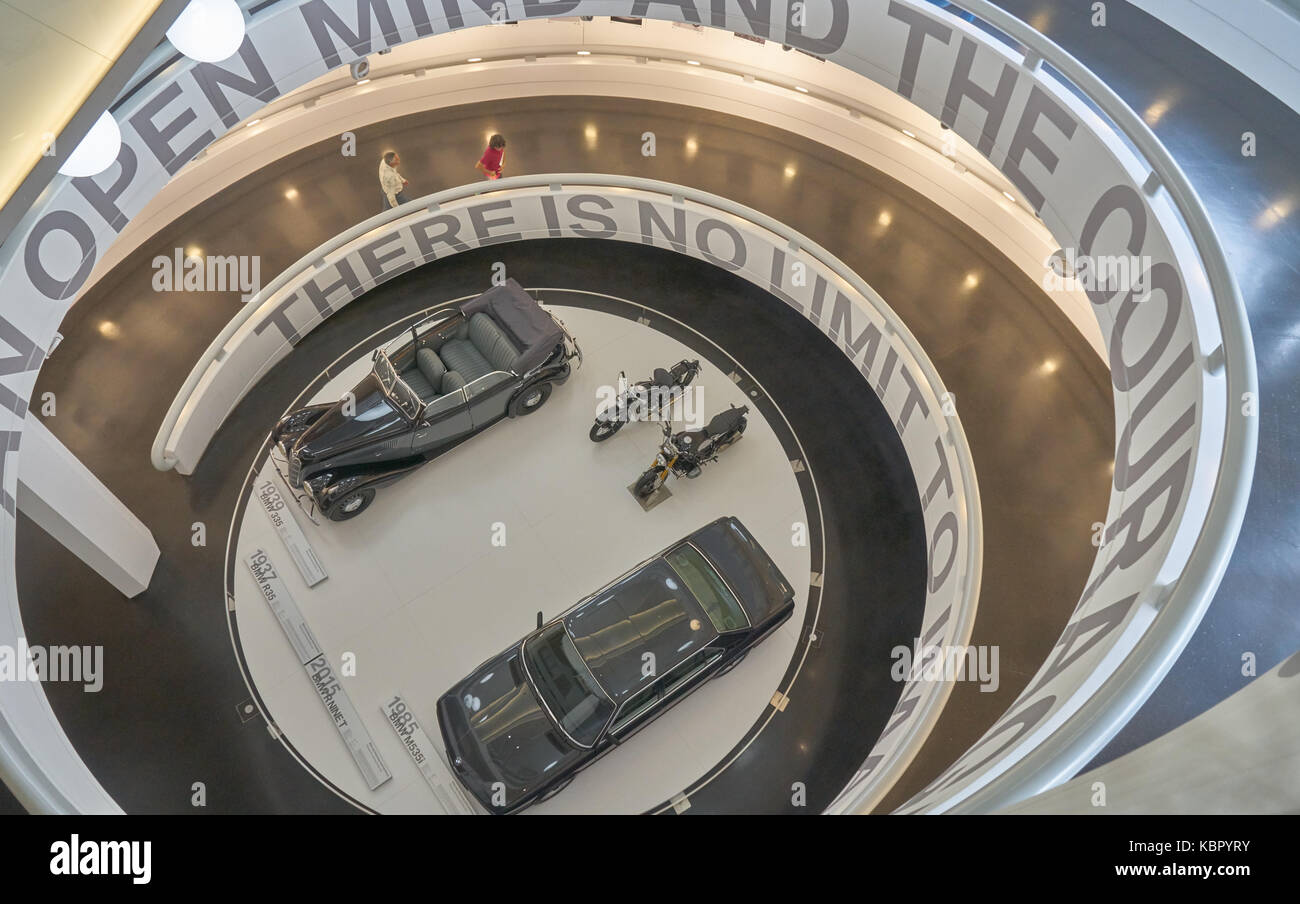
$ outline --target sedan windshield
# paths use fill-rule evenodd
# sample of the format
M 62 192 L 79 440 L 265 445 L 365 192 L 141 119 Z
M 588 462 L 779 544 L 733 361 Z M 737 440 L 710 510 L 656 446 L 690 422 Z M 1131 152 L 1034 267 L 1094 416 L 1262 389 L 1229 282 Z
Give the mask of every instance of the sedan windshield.
M 414 420 L 419 414 L 423 403 L 399 376 L 386 355 L 381 351 L 375 354 L 373 370 L 385 393 L 406 416 Z
M 561 623 L 556 623 L 541 634 L 529 640 L 525 646 L 524 654 L 530 676 L 539 695 L 565 732 L 580 745 L 590 747 L 595 743 L 614 710 L 612 702 L 602 693 Z

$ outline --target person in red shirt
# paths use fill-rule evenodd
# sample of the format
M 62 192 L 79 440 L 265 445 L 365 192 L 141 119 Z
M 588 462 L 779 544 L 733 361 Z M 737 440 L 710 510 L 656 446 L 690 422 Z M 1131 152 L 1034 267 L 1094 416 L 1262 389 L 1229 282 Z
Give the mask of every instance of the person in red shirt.
M 484 173 L 487 179 L 494 180 L 502 178 L 502 164 L 506 142 L 503 136 L 499 134 L 493 134 L 489 140 L 488 146 L 483 155 L 476 164 L 476 169 Z

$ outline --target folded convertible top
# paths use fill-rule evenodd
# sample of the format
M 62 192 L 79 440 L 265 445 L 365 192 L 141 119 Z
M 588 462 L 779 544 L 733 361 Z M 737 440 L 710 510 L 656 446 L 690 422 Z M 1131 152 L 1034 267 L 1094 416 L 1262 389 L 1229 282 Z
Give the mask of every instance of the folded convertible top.
M 467 319 L 476 313 L 485 312 L 505 331 L 520 353 L 515 362 L 515 371 L 521 375 L 544 361 L 564 338 L 563 328 L 513 279 L 508 279 L 504 285 L 494 286 L 476 298 L 462 304 L 460 308 Z

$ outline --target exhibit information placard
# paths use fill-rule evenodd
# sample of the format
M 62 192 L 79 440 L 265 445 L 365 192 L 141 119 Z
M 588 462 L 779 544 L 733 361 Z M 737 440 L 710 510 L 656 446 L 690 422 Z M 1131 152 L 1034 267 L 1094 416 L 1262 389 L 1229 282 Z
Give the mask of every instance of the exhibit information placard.
M 354 707 L 267 554 L 259 547 L 244 559 L 263 596 L 274 613 L 340 735 L 369 788 L 373 791 L 392 777 Z
M 257 497 L 264 511 L 267 515 L 307 586 L 312 587 L 327 579 L 328 575 L 286 502 L 273 481 L 265 479 L 257 487 Z
M 459 789 L 450 785 L 433 763 L 441 759 L 438 748 L 419 724 L 413 712 L 399 693 L 379 707 L 393 728 L 406 751 L 419 770 L 446 814 L 469 813 L 475 812 Z
M 305 664 L 321 654 L 319 646 L 270 559 L 262 549 L 258 548 L 246 558 L 246 562 L 261 593 L 279 622 L 300 663 Z

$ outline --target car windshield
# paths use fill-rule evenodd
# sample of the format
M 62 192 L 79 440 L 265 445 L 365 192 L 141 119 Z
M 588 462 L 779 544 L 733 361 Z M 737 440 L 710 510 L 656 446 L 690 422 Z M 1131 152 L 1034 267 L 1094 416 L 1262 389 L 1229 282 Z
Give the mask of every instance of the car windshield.
M 381 351 L 376 353 L 374 360 L 373 371 L 387 395 L 408 418 L 415 419 L 419 415 L 422 403 L 417 394 L 400 378 L 386 355 Z
M 741 606 L 716 570 L 695 547 L 686 543 L 664 556 L 706 612 L 718 633 L 738 630 L 749 626 L 748 618 Z
M 602 693 L 561 623 L 557 623 L 525 643 L 524 656 L 536 691 L 567 734 L 581 746 L 591 747 L 615 710 L 612 702 Z

